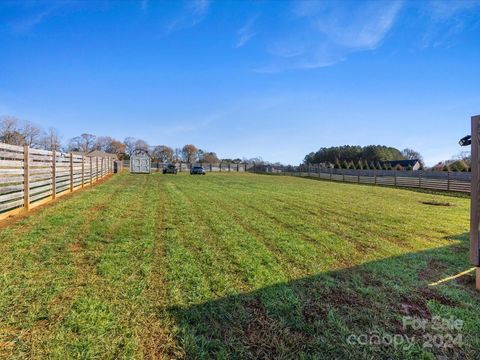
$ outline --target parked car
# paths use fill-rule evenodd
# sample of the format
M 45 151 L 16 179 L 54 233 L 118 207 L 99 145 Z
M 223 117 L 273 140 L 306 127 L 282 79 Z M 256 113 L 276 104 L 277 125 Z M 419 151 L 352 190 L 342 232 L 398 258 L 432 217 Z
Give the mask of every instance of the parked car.
M 191 168 L 190 173 L 192 175 L 206 175 L 206 171 L 205 171 L 204 167 L 200 166 L 195 166 Z
M 168 164 L 163 170 L 163 174 L 177 174 L 178 170 L 174 164 Z

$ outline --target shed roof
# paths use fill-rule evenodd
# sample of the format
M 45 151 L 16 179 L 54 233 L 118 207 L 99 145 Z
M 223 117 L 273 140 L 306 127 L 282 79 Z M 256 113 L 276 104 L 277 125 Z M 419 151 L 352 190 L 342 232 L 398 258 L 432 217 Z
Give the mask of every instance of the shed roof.
M 137 151 L 136 149 L 132 155 L 133 156 L 139 156 L 146 155 L 150 158 L 152 158 L 152 157 L 147 150 L 139 149 L 137 149 Z

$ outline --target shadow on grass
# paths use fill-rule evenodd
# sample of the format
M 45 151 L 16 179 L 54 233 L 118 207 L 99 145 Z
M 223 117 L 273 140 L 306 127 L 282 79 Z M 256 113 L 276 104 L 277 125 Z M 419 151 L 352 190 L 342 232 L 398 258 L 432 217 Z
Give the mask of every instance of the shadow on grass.
M 438 287 L 429 287 L 428 283 L 467 269 L 468 234 L 462 234 L 450 240 L 460 241 L 454 245 L 377 261 L 347 269 L 329 272 L 264 288 L 250 293 L 232 296 L 184 308 L 171 308 L 167 311 L 173 316 L 178 326 L 177 340 L 185 351 L 188 358 L 250 358 L 261 359 L 326 358 L 339 359 L 428 358 L 431 354 L 448 356 L 448 358 L 479 358 L 478 340 L 450 349 L 422 349 L 424 332 L 404 327 L 402 321 L 405 316 L 417 317 L 429 320 L 438 313 L 443 317 L 450 315 L 469 317 L 461 320 L 477 323 L 480 319 L 477 309 L 480 304 L 480 297 L 473 291 L 474 285 L 472 279 L 460 279 Z M 377 333 L 416 336 L 416 345 L 409 349 L 399 346 L 368 346 L 350 345 L 347 341 L 348 335 L 373 334 Z M 464 334 L 464 341 L 470 341 L 468 334 Z

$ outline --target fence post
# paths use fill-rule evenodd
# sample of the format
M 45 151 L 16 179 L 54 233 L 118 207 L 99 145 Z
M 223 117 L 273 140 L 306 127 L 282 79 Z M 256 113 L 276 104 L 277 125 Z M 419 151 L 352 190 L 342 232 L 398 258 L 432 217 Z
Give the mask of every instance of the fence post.
M 29 148 L 28 146 L 24 146 L 24 205 L 25 211 L 29 212 L 30 206 L 30 191 L 29 184 L 30 186 L 29 177 Z
M 480 232 L 479 234 L 480 226 L 480 115 L 471 117 L 471 138 L 472 142 L 471 146 L 471 204 L 470 233 L 470 261 L 476 268 L 476 286 L 477 290 L 480 290 Z
M 228 166 L 228 170 L 230 173 L 231 169 L 231 163 L 229 163 Z
M 99 169 L 98 165 L 99 165 L 98 157 L 96 157 L 96 182 L 98 181 L 99 177 L 99 173 L 98 169 Z
M 55 148 L 52 152 L 52 200 L 55 200 L 56 198 L 56 152 Z
M 73 155 L 74 154 L 70 153 L 70 192 L 73 192 Z
M 375 169 L 374 172 L 374 184 L 377 185 L 377 173 Z
M 85 176 L 84 171 L 84 156 L 83 154 L 81 158 L 82 162 L 82 170 L 81 185 L 82 190 L 84 187 L 84 174 Z
M 89 158 L 90 160 L 90 186 L 94 185 L 93 184 L 93 163 L 91 155 Z
M 422 188 L 422 173 L 423 172 L 419 171 L 419 188 Z
M 394 185 L 396 188 L 397 184 L 397 170 L 395 170 L 394 173 Z
M 450 173 L 448 170 L 447 175 L 447 191 L 450 191 Z

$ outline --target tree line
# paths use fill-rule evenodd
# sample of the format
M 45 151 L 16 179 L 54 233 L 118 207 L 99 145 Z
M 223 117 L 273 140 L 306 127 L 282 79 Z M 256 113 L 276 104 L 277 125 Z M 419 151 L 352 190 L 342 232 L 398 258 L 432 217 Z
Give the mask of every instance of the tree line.
M 129 159 L 136 150 L 147 151 L 155 162 L 215 163 L 238 163 L 247 162 L 264 163 L 260 157 L 248 159 L 244 158 L 226 159 L 220 159 L 215 152 L 203 150 L 192 144 L 187 144 L 182 147 L 173 148 L 166 145 L 149 145 L 146 140 L 128 137 L 122 141 L 109 136 L 97 136 L 93 134 L 85 133 L 70 139 L 64 143 L 62 137 L 56 129 L 50 128 L 45 130 L 31 122 L 27 121 L 21 121 L 16 118 L 8 116 L 0 117 L 0 142 L 9 144 L 53 151 L 53 150 L 66 152 L 73 151 L 85 153 L 97 150 L 115 154 L 122 160 Z
M 423 158 L 420 153 L 412 149 L 408 149 L 400 150 L 395 148 L 382 145 L 356 146 L 345 145 L 344 146 L 328 147 L 321 147 L 318 151 L 309 153 L 305 157 L 303 162 L 305 165 L 312 164 L 321 164 L 329 167 L 353 169 L 388 169 L 388 161 L 405 160 L 418 160 L 423 167 Z

